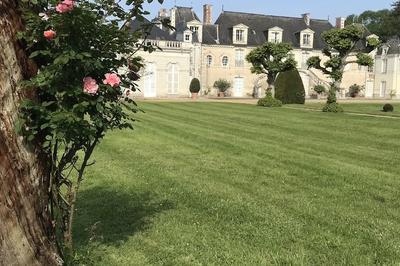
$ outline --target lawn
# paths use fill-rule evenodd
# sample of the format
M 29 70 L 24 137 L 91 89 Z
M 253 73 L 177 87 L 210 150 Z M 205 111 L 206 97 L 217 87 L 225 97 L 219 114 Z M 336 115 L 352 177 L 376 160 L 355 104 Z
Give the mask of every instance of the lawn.
M 269 265 L 274 264 L 343 265 L 400 264 L 400 119 L 356 116 L 347 114 L 331 114 L 285 108 L 266 109 L 252 105 L 220 103 L 139 103 L 146 113 L 138 115 L 135 131 L 121 131 L 112 133 L 102 142 L 95 155 L 97 164 L 89 170 L 79 198 L 75 230 L 75 244 L 80 256 L 96 265 Z
M 373 115 L 386 116 L 393 116 L 400 117 L 400 102 L 395 102 L 387 101 L 390 103 L 394 106 L 394 112 L 387 112 L 387 113 L 382 111 L 384 103 L 386 102 L 378 103 L 350 103 L 342 102 L 340 103 L 344 109 L 345 112 L 360 113 Z M 322 110 L 322 107 L 326 104 L 321 102 L 322 103 L 308 103 L 305 105 L 289 105 L 293 107 L 298 107 L 311 109 Z

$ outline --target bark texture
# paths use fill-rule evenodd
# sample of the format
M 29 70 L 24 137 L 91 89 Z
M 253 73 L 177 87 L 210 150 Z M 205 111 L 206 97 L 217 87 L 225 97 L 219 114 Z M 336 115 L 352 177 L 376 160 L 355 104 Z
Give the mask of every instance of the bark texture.
M 19 84 L 22 79 L 27 77 L 34 71 L 16 37 L 16 33 L 22 29 L 21 17 L 17 10 L 18 0 L 0 0 L 0 265 L 58 265 L 60 261 L 53 243 L 48 237 L 49 233 L 49 221 L 47 217 L 47 196 L 46 179 L 38 157 L 24 145 L 22 138 L 15 133 L 15 126 L 19 102 L 24 97 Z

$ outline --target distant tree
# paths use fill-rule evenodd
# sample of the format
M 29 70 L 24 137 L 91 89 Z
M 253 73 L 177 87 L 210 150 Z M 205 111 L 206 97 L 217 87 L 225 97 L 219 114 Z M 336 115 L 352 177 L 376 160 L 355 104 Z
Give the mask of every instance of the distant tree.
M 392 21 L 391 16 L 392 12 L 388 9 L 384 9 L 377 11 L 365 11 L 359 15 L 354 14 L 347 17 L 345 24 L 346 26 L 355 23 L 361 24 L 365 26 L 372 34 L 375 34 L 381 38 L 379 39 L 385 40 L 389 39 L 393 33 Z
M 274 94 L 275 88 L 275 82 L 276 78 L 279 73 L 291 70 L 296 68 L 297 64 L 292 53 L 291 52 L 293 48 L 290 44 L 284 43 L 274 43 L 268 42 L 253 50 L 248 54 L 246 58 L 252 65 L 251 69 L 252 73 L 261 74 L 267 74 L 268 92 Z
M 366 52 L 371 51 L 379 45 L 379 40 L 365 37 L 365 29 L 360 25 L 355 24 L 346 27 L 343 29 L 334 29 L 327 31 L 322 34 L 322 37 L 327 47 L 322 53 L 329 58 L 325 63 L 321 63 L 322 59 L 318 56 L 311 57 L 307 62 L 309 68 L 314 68 L 320 70 L 332 79 L 331 86 L 328 93 L 327 103 L 323 110 L 325 111 L 340 110 L 337 106 L 337 102 L 336 93 L 340 87 L 343 76 L 344 69 L 347 64 L 356 63 L 359 65 L 368 66 L 373 66 L 373 59 Z M 360 43 L 364 44 L 367 43 L 366 47 L 362 49 L 358 48 Z M 355 56 L 355 60 L 349 60 L 351 56 Z

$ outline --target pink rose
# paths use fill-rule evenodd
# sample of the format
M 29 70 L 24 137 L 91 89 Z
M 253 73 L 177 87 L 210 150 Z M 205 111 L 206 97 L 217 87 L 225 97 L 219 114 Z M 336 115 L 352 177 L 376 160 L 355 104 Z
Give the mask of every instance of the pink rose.
M 64 0 L 56 6 L 56 11 L 60 13 L 64 13 L 72 11 L 74 9 L 75 1 L 71 0 Z
M 99 86 L 97 84 L 96 80 L 91 77 L 86 77 L 83 79 L 84 85 L 84 89 L 82 90 L 86 93 L 91 94 L 96 94 L 98 90 Z
M 46 39 L 51 40 L 55 38 L 56 36 L 56 32 L 52 30 L 48 30 L 43 32 L 45 33 L 43 34 Z
M 121 81 L 117 74 L 111 73 L 107 73 L 106 75 L 105 73 L 105 78 L 107 79 L 103 80 L 104 85 L 105 84 L 107 84 L 113 87 L 119 86 L 119 85 Z

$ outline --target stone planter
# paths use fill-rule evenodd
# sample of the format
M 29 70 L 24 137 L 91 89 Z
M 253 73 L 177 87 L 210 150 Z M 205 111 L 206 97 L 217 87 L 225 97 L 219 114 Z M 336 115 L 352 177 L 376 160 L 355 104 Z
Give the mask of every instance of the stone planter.
M 198 93 L 191 93 L 191 98 L 194 100 L 198 99 Z

